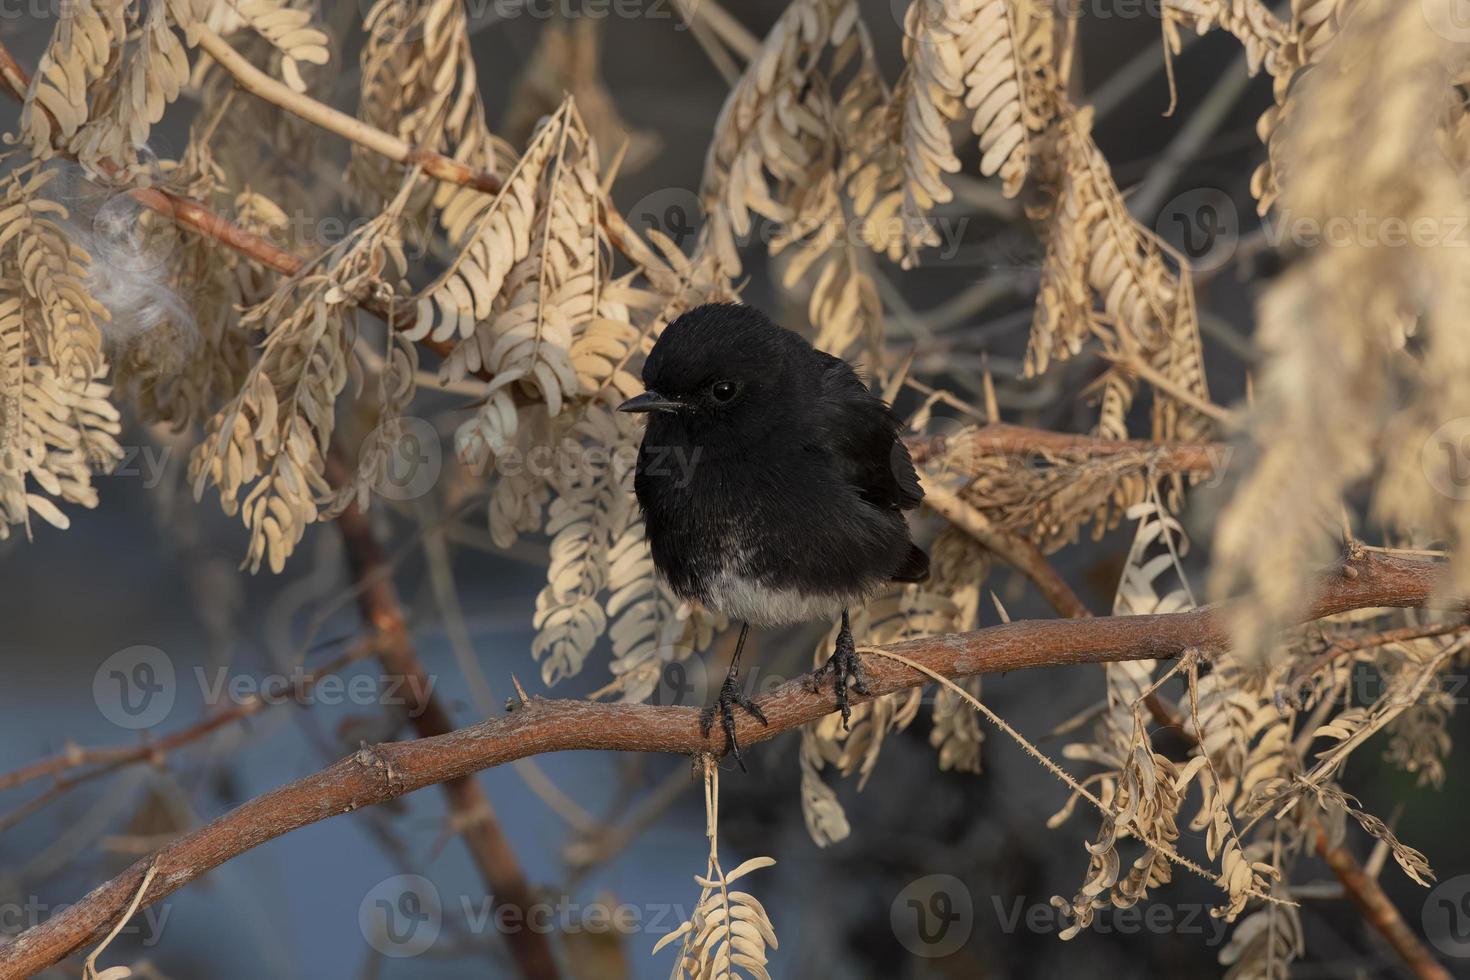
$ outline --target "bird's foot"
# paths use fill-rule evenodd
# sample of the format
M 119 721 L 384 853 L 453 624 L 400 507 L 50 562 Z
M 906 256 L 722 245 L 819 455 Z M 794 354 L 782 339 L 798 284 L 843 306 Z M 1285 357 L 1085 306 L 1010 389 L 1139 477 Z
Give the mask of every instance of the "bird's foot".
M 865 680 L 845 610 L 842 625 L 838 635 L 834 652 L 827 662 L 809 675 L 808 689 L 818 692 L 828 675 L 832 676 L 837 708 L 841 713 L 844 730 L 848 730 L 851 711 L 848 694 L 849 688 L 861 695 L 866 695 L 870 693 Z
M 702 710 L 701 717 L 701 728 L 706 739 L 711 732 L 716 716 L 720 719 L 722 728 L 726 736 L 728 750 L 733 756 L 743 772 L 747 772 L 736 737 L 734 707 L 741 707 L 764 725 L 769 724 L 761 709 L 751 699 L 740 692 L 736 669 L 732 667 L 713 704 Z

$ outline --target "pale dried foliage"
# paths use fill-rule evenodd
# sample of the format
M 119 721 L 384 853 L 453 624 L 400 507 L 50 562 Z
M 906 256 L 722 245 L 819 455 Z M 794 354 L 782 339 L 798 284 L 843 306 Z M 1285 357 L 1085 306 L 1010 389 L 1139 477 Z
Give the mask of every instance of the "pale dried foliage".
M 1088 845 L 1089 859 L 1085 880 L 1073 899 L 1053 898 L 1053 904 L 1073 920 L 1062 938 L 1070 938 L 1091 925 L 1097 910 L 1111 906 L 1127 908 L 1146 898 L 1151 888 L 1168 883 L 1172 876 L 1169 855 L 1159 847 L 1144 844 L 1125 870 L 1117 845 L 1130 837 L 1170 844 L 1179 838 L 1177 819 L 1185 782 L 1175 762 L 1151 747 L 1144 699 L 1154 686 L 1155 661 L 1140 661 L 1106 666 L 1108 698 L 1106 707 L 1095 724 L 1093 741 L 1067 745 L 1063 756 L 1102 767 L 1083 784 L 1094 785 L 1105 810 L 1096 839 Z M 1191 605 L 1182 589 L 1159 595 L 1157 580 L 1175 568 L 1175 555 L 1168 539 L 1179 534 L 1178 523 L 1146 502 L 1131 509 L 1139 524 L 1115 598 L 1115 615 L 1142 615 L 1180 610 Z M 1080 796 L 1075 791 L 1064 808 L 1050 819 L 1055 827 L 1071 816 Z M 1253 884 L 1248 876 L 1244 882 L 1226 884 L 1232 896 Z
M 298 0 L 83 0 L 65 5 L 26 98 L 0 198 L 0 530 L 69 523 L 60 505 L 96 506 L 92 477 L 120 459 L 121 401 L 140 419 L 189 431 L 195 494 L 210 486 L 246 527 L 245 565 L 281 570 L 312 523 L 377 502 L 409 417 L 430 399 L 453 398 L 459 497 L 478 492 L 495 545 L 542 539 L 548 569 L 534 609 L 532 653 L 548 686 L 605 662 L 612 678 L 597 694 L 642 701 L 727 624 L 675 598 L 655 574 L 630 482 L 640 428 L 615 405 L 640 390 L 639 362 L 665 324 L 695 302 L 733 298 L 759 239 L 820 347 L 853 359 L 900 390 L 878 277 L 922 262 L 957 203 L 948 179 L 973 158 L 1006 198 L 1022 197 L 1043 254 L 1024 371 L 1043 376 L 1091 346 L 1110 361 L 1091 389 L 1093 445 L 1007 455 L 986 448 L 981 426 L 958 426 L 923 466 L 991 525 L 1048 553 L 1131 522 L 1137 526 L 1112 611 L 1130 616 L 1194 609 L 1178 515 L 1205 467 L 1178 465 L 1169 447 L 1117 440 L 1201 442 L 1215 437 L 1190 268 L 1133 215 L 1069 80 L 1076 26 L 1037 0 L 913 0 L 903 20 L 903 67 L 891 81 L 877 63 L 873 31 L 852 0 L 790 0 L 741 72 L 712 126 L 700 190 L 706 218 L 688 255 L 655 228 L 638 238 L 614 208 L 609 187 L 648 147 L 608 145 L 625 126 L 599 74 L 591 32 L 549 26 L 499 135 L 486 120 L 464 6 L 454 0 L 375 0 L 362 17 L 360 120 L 496 178 L 497 193 L 445 183 L 356 147 L 342 187 L 365 220 L 325 250 L 295 220 L 324 208 L 307 182 L 321 134 L 244 91 L 210 58 L 190 58 L 190 28 L 203 23 L 296 92 L 326 98 L 343 48 Z M 1305 603 L 1307 575 L 1336 547 L 1346 491 L 1372 477 L 1374 519 L 1462 552 L 1470 508 L 1438 491 L 1455 460 L 1420 451 L 1441 423 L 1470 416 L 1466 249 L 1413 240 L 1409 245 L 1306 247 L 1259 301 L 1261 362 L 1243 439 L 1250 465 L 1215 528 L 1211 593 L 1248 595 L 1235 654 L 1106 667 L 1106 702 L 1064 756 L 1089 772 L 1074 777 L 1022 738 L 1026 751 L 1073 792 L 1057 825 L 1084 801 L 1100 815 L 1076 892 L 1056 899 L 1077 934 L 1104 909 L 1145 902 L 1181 867 L 1215 881 L 1235 934 L 1219 956 L 1231 977 L 1282 977 L 1305 949 L 1292 886 L 1294 864 L 1320 832 L 1338 841 L 1349 821 L 1386 845 L 1406 875 L 1429 881 L 1426 861 L 1338 784 L 1350 754 L 1383 732 L 1389 761 L 1437 787 L 1447 767 L 1445 672 L 1465 661 L 1463 637 L 1372 641 L 1413 617 L 1373 613 L 1282 633 Z M 1252 183 L 1261 211 L 1320 223 L 1357 214 L 1463 230 L 1470 127 L 1459 93 L 1460 52 L 1427 26 L 1441 0 L 1295 0 L 1277 16 L 1257 0 L 1167 0 L 1163 42 L 1177 54 L 1181 29 L 1230 32 L 1276 84 L 1259 128 L 1267 159 Z M 188 308 L 119 339 L 87 248 L 67 234 L 68 205 L 46 192 L 61 156 L 113 192 L 157 182 L 222 212 L 305 263 L 291 278 L 192 232 L 179 232 L 157 276 Z M 725 874 L 717 860 L 717 776 L 705 768 L 710 856 L 694 916 L 662 943 L 681 941 L 676 977 L 762 976 L 776 936 L 758 900 L 729 886 L 772 860 L 758 857 Z M 853 609 L 853 632 L 864 646 L 976 628 L 992 554 L 956 527 L 932 538 L 933 576 Z M 832 714 L 801 733 L 802 814 L 818 846 L 853 831 L 825 770 L 868 781 L 890 737 L 919 719 L 925 695 L 917 688 L 856 706 L 848 729 Z M 981 771 L 981 716 L 1021 737 L 986 708 L 974 680 L 937 687 L 927 730 L 939 770 Z M 179 161 L 152 159 L 149 129 L 189 85 L 201 107 Z M 1193 746 L 1171 756 L 1154 745 L 1161 712 Z M 911 421 L 922 429 L 941 403 L 980 415 L 941 391 Z M 441 353 L 437 377 L 418 370 L 422 345 Z M 1383 678 L 1370 697 L 1355 690 L 1361 670 Z M 340 443 L 357 428 L 370 433 L 352 456 Z M 1175 849 L 1198 836 L 1205 866 Z M 332 454 L 346 461 L 338 487 L 326 479 Z M 554 466 L 509 465 L 549 449 Z
M 8 537 L 12 525 L 23 525 L 29 535 L 31 515 L 65 529 L 70 521 L 51 498 L 92 508 L 98 503 L 92 480 L 94 470 L 106 472 L 124 455 L 115 438 L 121 431 L 120 414 L 109 399 L 99 322 L 106 319 L 108 311 L 90 295 L 84 283 L 91 257 L 72 242 L 57 222 L 66 209 L 42 196 L 43 187 L 55 176 L 30 163 L 7 174 L 0 208 L 0 317 L 0 538 Z
M 754 856 L 727 873 L 722 869 L 718 855 L 718 817 L 719 793 L 718 770 L 710 760 L 705 762 L 704 784 L 709 854 L 705 873 L 694 877 L 702 889 L 691 917 L 656 942 L 653 953 L 680 940 L 679 957 L 671 974 L 671 980 L 710 980 L 745 977 L 769 980 L 766 950 L 779 947 L 774 928 L 762 904 L 753 894 L 730 887 L 749 873 L 775 865 L 775 858 Z
M 1028 371 L 1039 374 L 1054 360 L 1075 356 L 1090 338 L 1096 337 L 1110 353 L 1154 367 L 1189 394 L 1208 402 L 1199 341 L 1197 316 L 1188 268 L 1169 264 L 1155 235 L 1132 219 L 1102 155 L 1091 138 L 1091 110 L 1074 108 L 1058 95 L 1057 119 L 1046 135 L 1053 151 L 1041 176 L 1053 196 L 1045 209 L 1037 209 L 1046 225 L 1047 246 L 1027 362 Z M 1128 436 L 1126 418 L 1136 393 L 1136 384 L 1117 366 L 1099 381 L 1101 409 L 1096 431 L 1107 439 Z M 1155 392 L 1152 432 L 1155 439 L 1197 439 L 1209 433 L 1211 425 L 1197 410 L 1166 392 Z
M 317 268 L 308 270 L 242 316 L 241 329 L 265 331 L 259 355 L 238 393 L 206 423 L 204 438 L 191 459 L 190 474 L 196 498 L 201 497 L 207 482 L 218 488 L 225 513 L 239 513 L 251 536 L 246 561 L 253 572 L 265 561 L 278 573 L 310 524 L 316 521 L 332 496 L 325 476 L 326 458 L 335 423 L 335 404 L 353 374 L 361 378 L 354 351 L 356 306 L 367 299 L 392 298 L 408 267 L 402 249 L 400 201 L 322 257 Z M 392 383 L 386 372 L 381 384 L 394 402 L 408 403 L 401 383 Z M 402 361 L 391 361 L 402 372 Z M 393 410 L 387 399 L 382 409 Z
M 1306 947 L 1288 882 L 1295 859 L 1323 833 L 1336 843 L 1347 818 L 1385 845 L 1405 874 L 1423 885 L 1434 880 L 1424 856 L 1399 840 L 1384 822 L 1360 809 L 1336 782 L 1349 755 L 1379 730 L 1401 731 L 1390 743 L 1385 758 L 1432 783 L 1442 771 L 1449 740 L 1442 729 L 1449 707 L 1439 681 L 1462 656 L 1467 641 L 1446 635 L 1379 643 L 1372 632 L 1399 626 L 1412 614 L 1367 612 L 1325 621 L 1281 643 L 1267 668 L 1252 665 L 1235 653 L 1215 657 L 1206 673 L 1193 653 L 1157 679 L 1158 664 L 1146 661 L 1107 666 L 1108 700 L 1090 740 L 1066 746 L 1065 755 L 1100 767 L 1084 783 L 1108 806 L 1098 838 L 1090 845 L 1087 878 L 1074 899 L 1053 901 L 1076 918 L 1073 932 L 1086 928 L 1101 907 L 1129 907 L 1170 878 L 1169 859 L 1156 848 L 1143 846 L 1126 873 L 1117 843 L 1130 836 L 1165 841 L 1177 839 L 1183 806 L 1193 791 L 1199 802 L 1187 828 L 1201 835 L 1227 900 L 1213 913 L 1239 923 L 1219 958 L 1231 977 L 1283 977 Z M 1132 615 L 1184 610 L 1195 606 L 1180 562 L 1187 545 L 1177 522 L 1151 500 L 1129 509 L 1139 528 L 1118 589 L 1114 614 Z M 1162 685 L 1179 673 L 1185 674 L 1184 702 L 1178 709 L 1178 725 L 1193 745 L 1187 758 L 1173 759 L 1153 749 L 1150 732 Z M 1052 820 L 1057 825 L 1072 815 L 1078 795 Z M 1166 592 L 1159 584 L 1171 574 L 1180 584 Z M 1363 683 L 1361 670 L 1379 674 L 1376 683 Z
M 1469 347 L 1463 327 L 1470 258 L 1454 239 L 1470 221 L 1455 157 L 1442 149 L 1456 135 L 1464 109 L 1455 88 L 1464 46 L 1446 42 L 1417 7 L 1358 1 L 1332 40 L 1315 46 L 1316 66 L 1299 77 L 1290 97 L 1300 110 L 1283 120 L 1272 141 L 1293 163 L 1275 175 L 1281 189 L 1276 201 L 1286 230 L 1359 222 L 1344 240 L 1308 250 L 1261 299 L 1259 338 L 1266 355 L 1248 438 L 1255 460 L 1217 526 L 1213 594 L 1249 593 L 1251 601 L 1238 618 L 1242 650 L 1259 655 L 1273 632 L 1299 610 L 1308 571 L 1333 553 L 1346 491 L 1365 477 L 1376 482 L 1375 515 L 1424 539 L 1457 542 L 1470 527 L 1462 502 L 1440 490 L 1455 478 L 1453 453 L 1437 452 L 1434 434 L 1440 426 L 1470 414 L 1470 399 L 1462 383 Z M 1393 226 L 1430 230 L 1390 240 Z
M 359 115 L 364 121 L 424 148 L 439 151 L 490 174 L 502 175 L 517 156 L 512 148 L 489 130 L 471 52 L 469 30 L 463 5 L 449 0 L 408 4 L 392 0 L 379 0 L 368 9 L 363 24 L 368 36 L 361 55 L 362 87 Z M 378 208 L 397 191 L 404 171 L 401 166 L 357 147 L 347 178 L 366 208 Z M 458 197 L 464 210 L 484 206 L 480 194 L 425 179 L 415 191 L 407 208 L 415 232 L 431 204 L 447 215 L 451 202 Z

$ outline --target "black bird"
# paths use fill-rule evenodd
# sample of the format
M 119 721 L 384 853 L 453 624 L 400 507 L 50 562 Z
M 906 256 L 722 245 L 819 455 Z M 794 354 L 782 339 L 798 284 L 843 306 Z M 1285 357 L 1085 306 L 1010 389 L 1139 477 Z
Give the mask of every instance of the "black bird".
M 766 725 L 762 711 L 737 689 L 738 662 L 750 624 L 776 626 L 842 616 L 842 625 L 832 658 L 813 675 L 813 688 L 830 674 L 845 726 L 849 718 L 848 687 L 867 693 L 848 620 L 848 606 L 865 601 L 890 581 L 915 582 L 928 576 L 929 556 L 912 542 L 903 511 L 916 507 L 924 496 L 896 416 L 844 361 L 821 351 L 750 306 L 711 303 L 689 310 L 665 328 L 642 367 L 646 392 L 623 403 L 619 410 L 650 415 L 637 462 L 635 491 L 644 515 L 654 563 L 676 594 L 743 621 L 727 679 L 702 721 L 707 734 L 718 712 L 731 749 L 744 769 L 735 737 L 733 706 L 739 705 Z

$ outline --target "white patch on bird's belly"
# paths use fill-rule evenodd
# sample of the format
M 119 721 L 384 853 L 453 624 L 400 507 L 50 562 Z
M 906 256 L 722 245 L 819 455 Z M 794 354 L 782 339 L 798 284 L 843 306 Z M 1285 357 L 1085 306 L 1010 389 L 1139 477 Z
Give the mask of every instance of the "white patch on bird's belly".
M 809 621 L 833 620 L 845 608 L 861 604 L 865 597 L 860 595 L 843 595 L 828 593 L 811 593 L 789 588 L 772 588 L 751 577 L 727 569 L 714 576 L 706 585 L 706 604 L 735 620 L 745 621 L 760 627 L 774 627 Z

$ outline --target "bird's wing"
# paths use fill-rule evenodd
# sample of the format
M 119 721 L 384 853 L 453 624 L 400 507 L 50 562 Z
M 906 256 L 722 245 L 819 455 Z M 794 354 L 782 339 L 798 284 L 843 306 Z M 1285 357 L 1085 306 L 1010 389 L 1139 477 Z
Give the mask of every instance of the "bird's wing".
M 824 359 L 822 390 L 818 399 L 819 424 L 825 438 L 824 448 L 832 455 L 839 473 L 868 502 L 883 509 L 902 510 L 916 508 L 924 496 L 909 450 L 899 437 L 900 423 L 883 400 L 872 392 L 845 361 L 822 352 L 816 352 Z
M 918 546 L 911 543 L 903 563 L 892 575 L 892 581 L 904 583 L 921 582 L 928 578 L 930 567 L 929 555 Z

